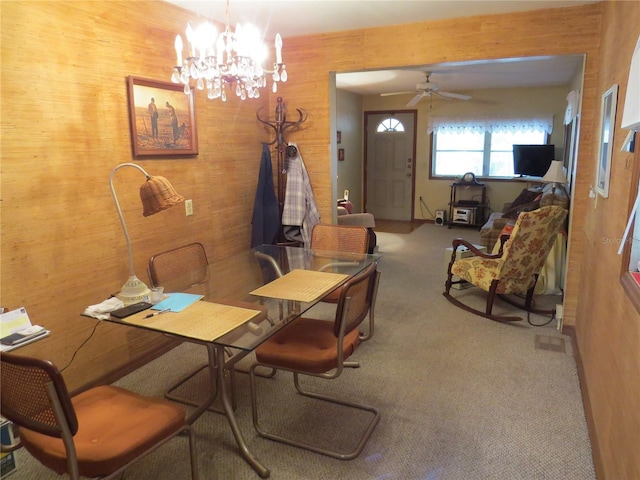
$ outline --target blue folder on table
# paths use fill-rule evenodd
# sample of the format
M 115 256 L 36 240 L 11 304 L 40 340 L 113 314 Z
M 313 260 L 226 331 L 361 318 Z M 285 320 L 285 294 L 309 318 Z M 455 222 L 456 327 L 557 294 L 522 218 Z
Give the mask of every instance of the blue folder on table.
M 203 295 L 183 293 L 175 293 L 167 294 L 169 297 L 151 307 L 154 310 L 163 310 L 170 309 L 171 312 L 180 312 L 203 297 Z

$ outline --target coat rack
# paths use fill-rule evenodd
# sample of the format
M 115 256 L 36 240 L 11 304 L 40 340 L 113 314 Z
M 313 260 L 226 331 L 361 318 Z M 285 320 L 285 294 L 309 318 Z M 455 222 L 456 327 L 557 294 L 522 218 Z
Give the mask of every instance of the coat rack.
M 285 164 L 285 160 L 287 156 L 295 156 L 297 152 L 293 146 L 288 146 L 285 137 L 285 132 L 297 129 L 302 123 L 306 121 L 308 116 L 306 111 L 302 109 L 296 109 L 299 116 L 298 120 L 294 121 L 286 121 L 286 107 L 283 101 L 282 97 L 277 97 L 277 102 L 274 121 L 265 120 L 260 117 L 261 108 L 257 111 L 256 116 L 259 121 L 274 130 L 275 138 L 267 145 L 272 145 L 277 144 L 278 155 L 277 166 L 277 191 L 280 216 L 281 218 L 284 206 L 285 188 L 286 173 Z

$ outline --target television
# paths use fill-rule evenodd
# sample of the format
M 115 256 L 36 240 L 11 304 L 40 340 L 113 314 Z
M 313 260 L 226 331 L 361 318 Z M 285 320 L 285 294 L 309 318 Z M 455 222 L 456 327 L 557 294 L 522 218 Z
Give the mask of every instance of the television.
M 514 174 L 520 176 L 543 177 L 547 171 L 555 157 L 555 146 L 546 144 L 544 145 L 513 145 Z

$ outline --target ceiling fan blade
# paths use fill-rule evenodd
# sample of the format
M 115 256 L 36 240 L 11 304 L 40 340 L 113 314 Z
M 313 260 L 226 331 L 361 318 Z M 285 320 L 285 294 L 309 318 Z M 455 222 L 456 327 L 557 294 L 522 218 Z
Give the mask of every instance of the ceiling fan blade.
M 389 96 L 405 94 L 411 94 L 416 92 L 414 91 L 403 91 L 401 92 L 382 93 L 381 92 L 380 96 Z
M 406 107 L 414 106 L 424 97 L 429 95 L 428 92 L 422 92 L 420 93 L 419 93 L 411 100 L 406 104 Z
M 437 91 L 436 94 L 442 97 L 455 99 L 462 100 L 469 100 L 473 97 L 467 95 L 459 94 L 448 92 L 443 92 Z

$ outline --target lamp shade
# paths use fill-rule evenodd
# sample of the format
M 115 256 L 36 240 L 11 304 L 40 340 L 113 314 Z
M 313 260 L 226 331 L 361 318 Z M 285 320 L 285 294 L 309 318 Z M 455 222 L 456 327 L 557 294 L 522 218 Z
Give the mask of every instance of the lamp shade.
M 176 192 L 174 188 L 166 178 L 161 176 L 148 176 L 146 181 L 140 188 L 140 196 L 143 207 L 143 216 L 146 217 L 167 209 L 183 201 L 184 197 Z
M 146 284 L 137 278 L 135 274 L 131 242 L 130 238 L 114 186 L 114 176 L 119 169 L 126 167 L 135 168 L 145 175 L 146 181 L 140 188 L 140 195 L 143 206 L 143 216 L 147 217 L 166 209 L 180 202 L 184 201 L 184 197 L 178 194 L 166 178 L 159 176 L 151 176 L 139 165 L 132 163 L 124 163 L 115 167 L 112 171 L 109 178 L 110 188 L 123 231 L 126 239 L 130 272 L 128 280 L 116 296 L 126 305 L 149 300 L 150 291 Z
M 552 183 L 558 183 L 562 184 L 567 183 L 567 178 L 564 172 L 563 162 L 561 161 L 554 160 L 545 174 L 542 179 L 543 182 Z

